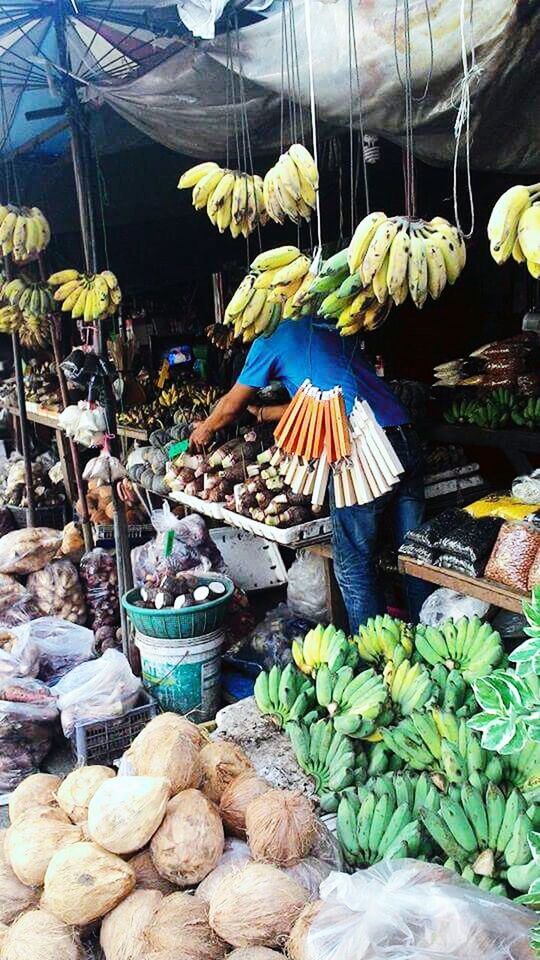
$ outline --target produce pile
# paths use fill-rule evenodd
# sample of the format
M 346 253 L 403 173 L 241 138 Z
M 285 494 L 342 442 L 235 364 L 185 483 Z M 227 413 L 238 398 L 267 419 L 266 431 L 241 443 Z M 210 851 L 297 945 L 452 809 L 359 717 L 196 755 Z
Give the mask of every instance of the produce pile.
M 312 506 L 310 495 L 302 492 L 294 492 L 287 479 L 290 465 L 289 458 L 276 447 L 270 447 L 258 455 L 256 465 L 248 470 L 248 477 L 242 482 L 236 485 L 233 493 L 225 497 L 225 505 L 227 509 L 267 525 L 285 528 L 311 521 L 320 510 L 315 511 Z
M 540 183 L 531 186 L 517 185 L 506 191 L 497 201 L 490 216 L 487 230 L 492 257 L 499 264 L 505 263 L 511 256 L 517 263 L 526 263 L 529 272 L 534 279 L 540 278 Z
M 248 467 L 257 461 L 257 457 L 271 438 L 271 429 L 263 425 L 244 430 L 241 435 L 211 446 L 208 453 L 198 454 L 181 453 L 171 463 L 166 478 L 171 490 L 177 490 L 213 503 L 223 502 L 228 495 L 232 494 L 236 484 L 241 483 L 245 478 Z
M 140 590 L 140 599 L 134 601 L 135 605 L 143 608 L 159 610 L 168 608 L 185 609 L 198 606 L 223 597 L 226 591 L 226 586 L 222 580 L 204 580 L 194 575 L 185 574 L 180 572 L 175 575 L 156 576 L 153 583 L 148 581 Z
M 536 430 L 540 429 L 540 396 L 526 398 L 517 396 L 507 389 L 499 388 L 493 391 L 485 400 L 455 400 L 443 414 L 445 421 L 452 424 L 461 423 L 466 423 L 487 429 L 498 429 L 516 426 Z
M 212 407 L 221 395 L 222 391 L 215 386 L 193 382 L 172 385 L 160 391 L 156 397 L 151 402 L 134 407 L 119 413 L 117 422 L 122 426 L 146 430 L 162 430 L 172 425 L 180 426 L 191 423 L 195 419 L 204 419 L 209 413 Z
M 510 338 L 497 341 L 481 346 L 466 358 L 461 358 L 440 364 L 434 368 L 434 387 L 471 387 L 486 388 L 486 395 L 488 399 L 496 395 L 503 397 L 509 392 L 516 394 L 516 398 L 535 397 L 540 394 L 540 374 L 538 370 L 540 355 L 537 337 L 532 333 L 525 332 Z
M 272 718 L 288 735 L 300 765 L 313 779 L 323 810 L 337 812 L 337 834 L 346 860 L 352 867 L 366 867 L 386 858 L 413 857 L 447 865 L 481 888 L 511 895 L 526 892 L 534 880 L 540 880 L 540 865 L 529 844 L 540 824 L 540 743 L 530 740 L 525 750 L 509 755 L 496 750 L 496 739 L 479 735 L 494 718 L 477 712 L 486 705 L 485 678 L 492 679 L 493 689 L 507 690 L 497 679 L 505 658 L 500 634 L 476 617 L 444 622 L 440 627 L 408 625 L 387 615 L 370 619 L 353 638 L 332 626 L 319 625 L 293 646 L 294 664 L 260 673 L 255 685 L 255 698 L 261 713 Z
M 21 456 L 15 452 L 8 460 L 3 461 L 0 467 L 0 505 L 7 506 L 26 507 L 28 503 L 24 464 Z M 49 507 L 62 505 L 66 499 L 60 484 L 51 481 L 50 473 L 53 463 L 46 453 L 42 458 L 38 456 L 31 466 L 33 482 L 34 503 L 38 507 Z
M 51 361 L 41 361 L 33 357 L 25 367 L 24 380 L 25 396 L 27 401 L 35 403 L 57 412 L 61 407 L 61 398 L 55 364 Z
M 83 960 L 83 943 L 91 923 L 101 925 L 100 940 L 105 960 L 151 957 L 157 960 L 221 960 L 235 948 L 250 949 L 246 956 L 258 957 L 257 948 L 284 948 L 294 923 L 307 903 L 318 896 L 319 884 L 340 861 L 335 846 L 313 812 L 309 801 L 299 793 L 274 789 L 256 774 L 249 759 L 235 744 L 225 741 L 206 742 L 199 728 L 175 714 L 161 714 L 141 732 L 123 758 L 119 775 L 104 766 L 81 767 L 63 779 L 45 774 L 32 775 L 12 793 L 9 808 L 11 824 L 0 844 L 0 921 L 7 926 L 1 960 L 14 960 L 23 954 L 29 960 Z

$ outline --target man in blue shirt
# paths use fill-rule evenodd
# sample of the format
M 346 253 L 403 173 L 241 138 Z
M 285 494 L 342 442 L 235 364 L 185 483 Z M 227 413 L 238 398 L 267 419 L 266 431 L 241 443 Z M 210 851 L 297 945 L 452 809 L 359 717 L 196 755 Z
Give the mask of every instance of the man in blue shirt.
M 281 322 L 272 337 L 255 339 L 236 384 L 218 403 L 209 418 L 194 429 L 190 442 L 199 449 L 209 444 L 217 430 L 235 421 L 247 407 L 260 420 L 279 420 L 286 407 L 252 407 L 256 392 L 274 380 L 280 381 L 292 397 L 306 378 L 322 391 L 341 385 L 349 414 L 357 397 L 369 403 L 378 422 L 386 431 L 405 470 L 401 480 L 390 492 L 366 505 L 336 508 L 331 494 L 332 532 L 335 573 L 347 609 L 351 631 L 356 632 L 359 624 L 385 610 L 375 563 L 377 537 L 381 518 L 390 510 L 396 545 L 400 545 L 409 531 L 419 526 L 423 519 L 424 497 L 421 449 L 418 438 L 408 421 L 408 415 L 391 390 L 363 357 L 355 337 L 341 338 L 334 329 L 314 323 L 310 317 Z M 405 578 L 410 617 L 416 620 L 425 594 L 425 585 L 413 578 Z

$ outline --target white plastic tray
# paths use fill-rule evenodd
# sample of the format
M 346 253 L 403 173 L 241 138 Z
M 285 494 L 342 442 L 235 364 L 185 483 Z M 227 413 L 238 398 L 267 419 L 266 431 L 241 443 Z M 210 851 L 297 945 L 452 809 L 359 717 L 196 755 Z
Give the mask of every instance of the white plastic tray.
M 170 499 L 177 501 L 197 513 L 215 520 L 223 520 L 223 512 L 224 508 L 222 503 L 211 502 L 192 495 L 188 495 L 180 491 L 171 491 L 170 495 Z
M 226 526 L 209 529 L 209 534 L 223 556 L 228 572 L 234 581 L 241 589 L 250 592 L 281 586 L 287 583 L 287 572 L 277 543 L 268 541 L 242 529 Z
M 330 539 L 331 531 L 331 517 L 324 517 L 286 528 L 273 527 L 223 508 L 222 513 L 222 518 L 225 522 L 263 538 L 286 546 L 305 546 L 311 542 Z

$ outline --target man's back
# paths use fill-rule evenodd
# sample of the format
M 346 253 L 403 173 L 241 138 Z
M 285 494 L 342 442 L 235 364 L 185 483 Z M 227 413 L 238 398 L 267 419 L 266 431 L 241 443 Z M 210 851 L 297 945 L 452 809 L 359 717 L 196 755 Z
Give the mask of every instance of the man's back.
M 292 397 L 304 380 L 308 379 L 322 391 L 341 386 L 349 413 L 356 397 L 368 400 L 381 426 L 396 426 L 409 421 L 406 412 L 393 393 L 363 356 L 356 337 L 341 337 L 334 330 L 313 322 L 311 317 L 281 322 L 275 333 L 267 339 L 260 337 L 253 343 L 238 382 L 246 386 L 261 388 L 267 386 L 272 379 L 281 381 Z

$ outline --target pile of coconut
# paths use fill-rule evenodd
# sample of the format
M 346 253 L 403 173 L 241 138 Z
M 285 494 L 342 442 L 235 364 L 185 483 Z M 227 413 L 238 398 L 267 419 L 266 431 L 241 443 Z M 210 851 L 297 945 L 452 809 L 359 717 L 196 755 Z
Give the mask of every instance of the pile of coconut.
M 0 835 L 0 960 L 84 960 L 84 940 L 98 931 L 105 960 L 267 960 L 283 954 L 292 933 L 316 901 L 320 883 L 332 870 L 327 859 L 321 859 L 321 827 L 308 800 L 300 793 L 274 789 L 256 774 L 249 759 L 233 742 L 207 740 L 196 726 L 174 714 L 161 714 L 142 731 L 123 758 L 119 774 L 104 766 L 81 767 L 63 779 L 42 773 L 28 777 L 12 794 L 9 806 L 11 826 Z

